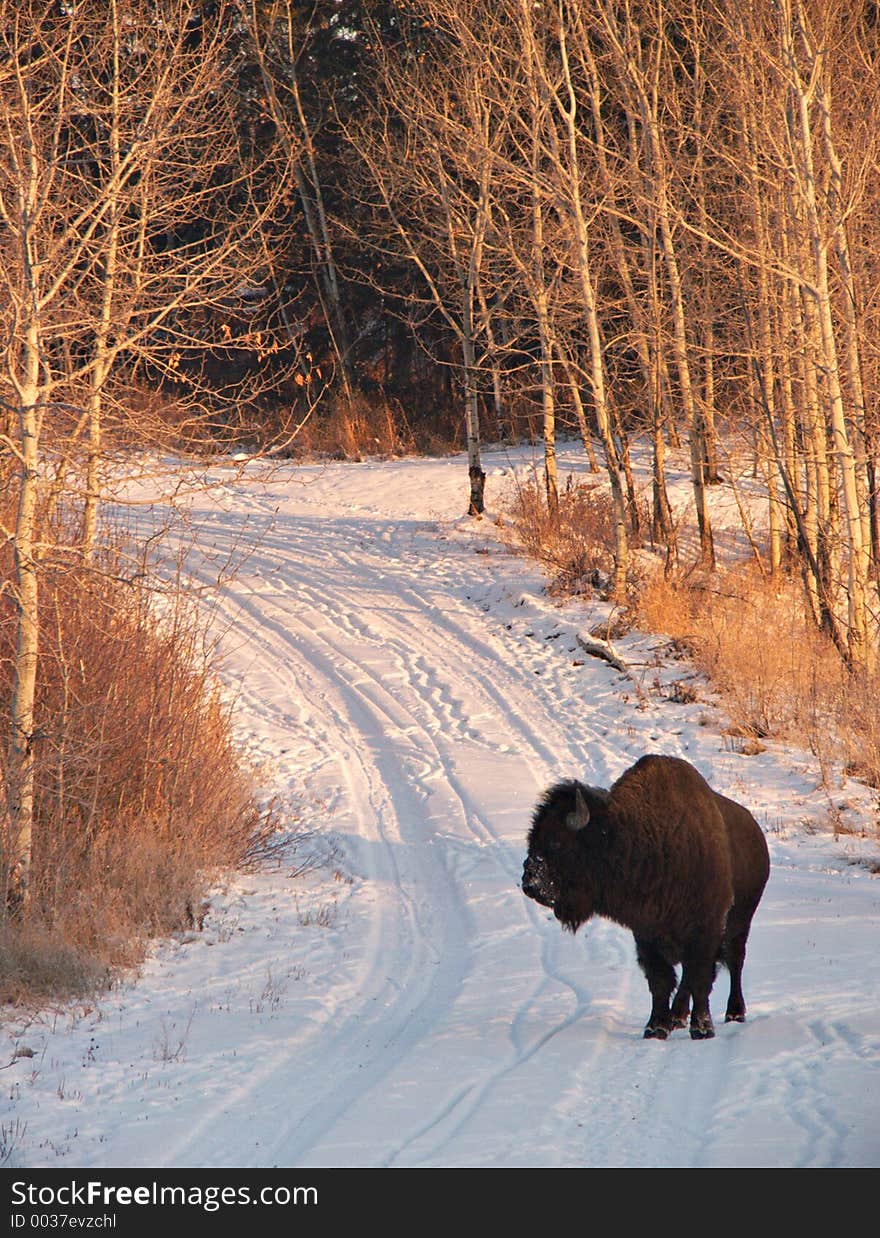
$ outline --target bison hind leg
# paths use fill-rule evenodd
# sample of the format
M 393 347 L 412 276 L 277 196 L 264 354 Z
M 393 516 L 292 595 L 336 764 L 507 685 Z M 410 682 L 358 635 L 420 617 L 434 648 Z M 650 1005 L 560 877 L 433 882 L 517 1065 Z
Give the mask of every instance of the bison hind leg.
M 725 1017 L 726 1022 L 745 1022 L 746 1006 L 742 989 L 742 975 L 745 958 L 749 927 L 747 923 L 745 929 L 725 940 L 723 956 L 730 978 L 730 988 Z

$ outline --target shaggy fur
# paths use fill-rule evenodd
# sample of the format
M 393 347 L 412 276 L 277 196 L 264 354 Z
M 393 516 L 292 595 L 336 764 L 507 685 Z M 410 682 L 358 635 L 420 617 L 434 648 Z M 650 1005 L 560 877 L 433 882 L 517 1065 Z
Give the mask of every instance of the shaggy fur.
M 764 835 L 752 815 L 742 806 L 713 791 L 692 764 L 677 758 L 652 755 L 641 758 L 607 791 L 570 781 L 551 786 L 536 807 L 529 835 L 521 889 L 529 897 L 551 908 L 562 925 L 573 933 L 594 915 L 605 916 L 630 929 L 653 999 L 645 1037 L 665 1038 L 673 1028 L 686 1025 L 691 1004 L 690 1033 L 695 1040 L 714 1036 L 708 1000 L 719 961 L 731 972 L 726 1020 L 743 1021 L 746 1010 L 740 983 L 750 925 L 769 875 L 769 855 Z M 679 984 L 674 967 L 680 964 L 683 972 Z

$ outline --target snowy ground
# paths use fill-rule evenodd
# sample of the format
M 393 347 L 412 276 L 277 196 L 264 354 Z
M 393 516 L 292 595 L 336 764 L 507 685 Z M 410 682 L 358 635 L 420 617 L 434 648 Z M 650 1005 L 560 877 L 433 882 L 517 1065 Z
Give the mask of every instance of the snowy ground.
M 191 519 L 207 561 L 192 568 L 207 581 L 225 555 L 256 539 L 252 553 L 218 598 L 216 619 L 224 626 L 225 677 L 238 694 L 237 722 L 269 790 L 282 795 L 299 842 L 282 862 L 217 890 L 203 931 L 157 945 L 140 974 L 90 1008 L 25 1020 L 6 1012 L 0 1119 L 8 1166 L 48 1168 L 410 1166 L 876 1166 L 880 1159 L 880 879 L 869 868 L 878 855 L 875 796 L 851 784 L 823 785 L 812 757 L 775 747 L 753 757 L 736 751 L 705 691 L 690 706 L 671 703 L 668 686 L 690 672 L 663 655 L 663 641 L 630 636 L 617 647 L 634 669 L 631 678 L 582 653 L 574 640 L 604 613 L 596 603 L 559 604 L 543 593 L 541 572 L 505 551 L 493 523 L 461 520 L 466 476 L 461 459 L 282 467 L 269 482 L 237 477 L 192 499 Z M 715 985 L 716 1039 L 697 1043 L 680 1031 L 664 1043 L 641 1039 L 650 1000 L 627 932 L 596 920 L 572 938 L 518 889 L 528 819 L 538 792 L 558 777 L 577 775 L 604 786 L 648 750 L 686 756 L 721 790 L 750 806 L 768 835 L 773 874 L 754 924 L 745 976 L 748 1023 L 723 1025 L 726 974 Z M 486 458 L 492 507 L 523 455 L 496 451 Z M 295 878 L 291 870 L 315 854 L 321 865 Z M 562 467 L 582 467 L 573 448 Z M 834 818 L 852 832 L 834 837 Z

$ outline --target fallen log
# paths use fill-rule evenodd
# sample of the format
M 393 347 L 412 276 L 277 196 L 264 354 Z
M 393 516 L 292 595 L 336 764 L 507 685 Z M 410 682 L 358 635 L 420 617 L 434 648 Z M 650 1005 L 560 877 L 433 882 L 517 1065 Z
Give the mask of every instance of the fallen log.
M 631 670 L 615 651 L 610 643 L 592 637 L 588 638 L 578 633 L 576 637 L 577 642 L 584 651 L 591 656 L 599 658 L 605 661 L 622 673 L 629 675 Z

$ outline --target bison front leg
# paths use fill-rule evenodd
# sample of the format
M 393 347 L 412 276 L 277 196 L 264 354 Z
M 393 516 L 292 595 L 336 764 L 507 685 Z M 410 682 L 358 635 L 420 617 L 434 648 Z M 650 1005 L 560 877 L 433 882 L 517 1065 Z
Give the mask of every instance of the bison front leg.
M 655 944 L 644 939 L 636 938 L 637 960 L 647 979 L 652 998 L 652 1010 L 644 1031 L 644 1038 L 665 1039 L 674 1026 L 670 1010 L 670 997 L 676 986 L 676 977 L 675 970 Z
M 690 992 L 682 978 L 671 1007 L 671 1018 L 674 1029 L 687 1027 L 690 1010 L 690 1003 L 691 999 Z
M 717 968 L 717 952 L 714 945 L 708 950 L 703 946 L 692 947 L 685 952 L 681 988 L 690 993 L 692 1004 L 690 1020 L 690 1034 L 692 1039 L 708 1039 L 715 1036 L 710 1010 L 709 1000 Z

